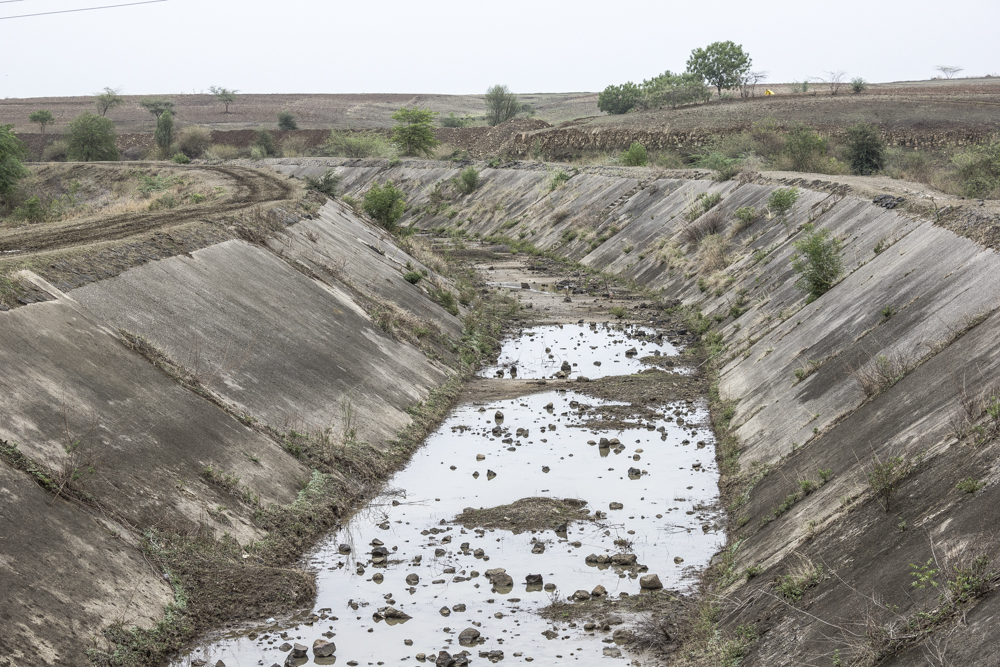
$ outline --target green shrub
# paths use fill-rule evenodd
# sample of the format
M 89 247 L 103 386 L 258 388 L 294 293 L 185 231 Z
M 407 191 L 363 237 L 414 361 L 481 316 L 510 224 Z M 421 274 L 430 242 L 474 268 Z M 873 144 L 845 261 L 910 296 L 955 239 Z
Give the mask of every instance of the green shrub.
M 851 80 L 851 88 L 853 93 L 857 94 L 865 92 L 868 89 L 869 85 L 862 77 L 857 77 Z
M 296 130 L 298 127 L 293 114 L 289 110 L 284 110 L 277 113 L 279 130 Z
M 958 167 L 959 188 L 963 196 L 975 198 L 1000 198 L 1000 142 L 995 142 L 987 146 L 974 147 L 955 156 L 952 160 Z
M 479 186 L 480 180 L 480 172 L 470 165 L 461 172 L 458 178 L 458 189 L 464 194 L 470 194 Z
M 646 166 L 648 159 L 647 152 L 644 146 L 638 142 L 633 142 L 628 150 L 624 151 L 621 156 L 621 163 L 627 166 L 631 166 L 635 167 L 642 166 Z
M 622 306 L 615 306 L 609 309 L 609 313 L 614 316 L 618 319 L 624 318 L 627 314 L 627 310 Z
M 354 158 L 375 158 L 388 157 L 394 154 L 392 144 L 385 136 L 372 132 L 363 132 L 355 133 L 336 131 L 332 131 L 325 145 L 325 154 L 332 156 Z
M 19 206 L 14 209 L 12 217 L 17 220 L 22 220 L 33 223 L 44 222 L 49 216 L 49 207 L 42 203 L 38 196 L 34 195 L 25 201 Z
M 848 129 L 846 147 L 847 157 L 852 173 L 860 175 L 869 175 L 882 169 L 885 162 L 886 145 L 877 128 L 871 124 L 859 123 Z
M 314 190 L 331 198 L 335 198 L 342 179 L 341 175 L 335 174 L 332 170 L 328 169 L 318 178 L 306 176 L 304 180 L 307 188 Z
M 985 483 L 970 477 L 959 482 L 956 486 L 956 488 L 967 493 L 972 494 L 984 487 Z
M 264 129 L 258 129 L 253 147 L 259 148 L 265 157 L 270 157 L 278 155 L 278 148 L 272 133 Z
M 700 158 L 697 162 L 698 167 L 710 169 L 716 172 L 713 180 L 720 181 L 732 180 L 740 171 L 740 160 L 735 158 L 730 158 L 719 152 L 712 152 L 707 155 Z
M 738 207 L 734 213 L 736 223 L 732 229 L 732 234 L 734 235 L 742 231 L 754 223 L 760 215 L 755 207 L 751 206 Z
M 154 140 L 160 152 L 160 156 L 164 157 L 169 154 L 168 152 L 173 142 L 173 120 L 171 111 L 167 110 L 162 113 L 157 119 L 156 128 L 154 134 Z
M 442 118 L 440 122 L 442 127 L 453 128 L 461 128 L 470 126 L 475 121 L 470 116 L 460 117 L 456 116 L 454 112 L 450 112 L 448 116 Z
M 554 190 L 570 180 L 571 175 L 563 171 L 558 171 L 550 179 L 549 189 L 550 191 Z
M 640 88 L 631 81 L 618 86 L 610 85 L 599 94 L 598 101 L 598 108 L 603 112 L 613 115 L 625 114 L 636 106 L 642 95 Z
M 392 181 L 388 181 L 382 186 L 375 184 L 364 194 L 363 207 L 365 213 L 389 230 L 395 229 L 396 223 L 405 211 L 405 196 L 402 191 L 394 187 Z
M 769 196 L 768 203 L 768 210 L 772 215 L 783 218 L 790 210 L 799 197 L 799 192 L 797 188 L 779 188 L 772 191 Z
M 189 157 L 183 153 L 179 152 L 172 157 L 172 162 L 179 164 L 187 164 L 191 161 Z
M 70 122 L 67 129 L 66 136 L 68 159 L 75 161 L 117 161 L 119 156 L 116 144 L 116 135 L 113 121 L 109 119 L 85 112 Z
M 828 230 L 815 230 L 813 224 L 808 224 L 803 227 L 804 236 L 793 244 L 797 252 L 792 259 L 792 269 L 801 275 L 795 286 L 809 294 L 808 301 L 812 301 L 831 289 L 843 272 L 843 265 L 840 253 L 842 243 L 837 239 L 831 238 Z
M 676 107 L 683 104 L 698 102 L 704 102 L 710 99 L 711 93 L 701 76 L 688 72 L 675 74 L 668 70 L 662 74 L 649 80 L 644 81 L 641 87 L 642 95 L 636 105 L 645 108 L 657 108 L 665 106 Z
M 423 275 L 417 271 L 410 271 L 403 276 L 406 281 L 410 283 L 415 285 L 423 279 Z
M 68 147 L 66 141 L 54 141 L 43 148 L 41 156 L 43 161 L 50 162 L 59 162 L 67 160 L 68 152 Z
M 793 171 L 816 171 L 817 163 L 827 154 L 828 146 L 827 140 L 821 137 L 814 131 L 806 127 L 799 126 L 792 129 L 787 138 L 785 145 L 785 152 L 789 157 Z
M 432 290 L 432 296 L 446 311 L 455 316 L 459 315 L 459 311 L 455 295 L 450 291 L 445 288 Z
M 192 159 L 196 159 L 202 156 L 209 147 L 211 143 L 211 133 L 208 129 L 197 126 L 187 126 L 178 133 L 177 140 L 177 147 L 180 152 Z

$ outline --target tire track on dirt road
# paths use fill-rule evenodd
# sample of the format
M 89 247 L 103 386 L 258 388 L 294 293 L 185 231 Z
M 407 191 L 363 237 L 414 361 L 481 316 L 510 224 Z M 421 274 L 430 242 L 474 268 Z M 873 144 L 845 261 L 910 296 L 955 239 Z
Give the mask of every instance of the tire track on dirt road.
M 212 173 L 225 179 L 234 191 L 223 201 L 161 211 L 103 216 L 99 215 L 89 219 L 56 223 L 27 225 L 0 231 L 0 258 L 21 258 L 39 253 L 108 241 L 118 241 L 154 231 L 163 231 L 192 222 L 230 214 L 253 206 L 287 200 L 294 196 L 296 187 L 283 175 L 240 166 L 198 166 L 199 171 Z

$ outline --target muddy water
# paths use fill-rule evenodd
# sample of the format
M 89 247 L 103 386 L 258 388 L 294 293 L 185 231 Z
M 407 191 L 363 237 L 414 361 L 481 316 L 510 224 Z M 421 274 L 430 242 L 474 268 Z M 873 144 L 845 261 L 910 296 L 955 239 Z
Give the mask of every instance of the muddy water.
M 503 377 L 511 377 L 513 367 L 516 378 L 529 379 L 553 378 L 563 367 L 564 362 L 569 364 L 568 377 L 596 378 L 635 373 L 649 367 L 640 360 L 649 356 L 672 356 L 678 354 L 678 349 L 650 328 L 618 324 L 567 324 L 535 327 L 526 330 L 518 337 L 504 344 L 495 365 L 483 369 L 478 375 L 485 377 L 494 377 L 503 370 Z
M 314 609 L 295 618 L 270 622 L 199 649 L 176 664 L 188 665 L 193 659 L 222 660 L 226 666 L 285 664 L 289 654 L 281 645 L 298 643 L 311 647 L 317 638 L 335 642 L 337 664 L 419 664 L 416 655 L 469 650 L 473 664 L 487 664 L 479 652 L 502 651 L 505 663 L 533 661 L 545 665 L 574 660 L 590 665 L 603 660 L 612 635 L 549 623 L 534 612 L 553 600 L 604 585 L 610 597 L 641 594 L 637 571 L 587 563 L 587 556 L 631 553 L 669 588 L 686 587 L 692 567 L 703 566 L 723 540 L 710 507 L 718 492 L 713 443 L 703 407 L 685 402 L 663 405 L 656 420 L 630 422 L 624 430 L 599 432 L 588 428 L 580 409 L 597 408 L 608 403 L 571 391 L 553 391 L 479 405 L 465 404 L 454 411 L 391 483 L 388 490 L 309 556 L 308 565 L 317 571 L 318 598 Z M 600 519 L 572 522 L 562 534 L 550 529 L 531 532 L 467 528 L 450 522 L 466 508 L 489 508 L 532 497 L 582 499 L 591 518 L 600 511 Z M 610 367 L 616 353 L 636 344 L 620 331 L 601 333 L 574 326 L 560 330 L 566 346 L 580 342 L 573 355 L 596 344 Z M 484 575 L 490 568 L 504 568 L 513 580 L 513 587 L 495 589 Z M 481 633 L 482 643 L 461 647 L 458 634 L 470 627 Z M 525 584 L 527 574 L 539 574 L 555 591 Z M 538 345 L 546 327 L 521 337 L 522 346 Z M 382 619 L 388 606 L 411 617 L 403 622 Z M 310 656 L 287 664 L 333 664 L 334 658 L 316 658 Z M 385 549 L 386 563 L 373 563 L 373 544 Z M 603 348 L 605 337 L 614 335 L 618 342 Z M 542 633 L 556 631 L 551 640 Z

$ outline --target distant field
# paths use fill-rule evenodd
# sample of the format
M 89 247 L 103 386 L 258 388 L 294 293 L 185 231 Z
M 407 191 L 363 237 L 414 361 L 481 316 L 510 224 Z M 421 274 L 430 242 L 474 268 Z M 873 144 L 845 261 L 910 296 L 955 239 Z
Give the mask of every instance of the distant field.
M 482 116 L 485 112 L 483 96 L 372 94 L 277 94 L 273 95 L 239 95 L 227 115 L 223 106 L 211 95 L 159 95 L 175 103 L 175 121 L 178 125 L 197 124 L 216 129 L 277 128 L 277 113 L 287 109 L 293 113 L 300 128 L 306 129 L 391 127 L 391 114 L 403 105 L 429 108 L 442 114 Z M 83 112 L 94 112 L 93 97 L 51 97 L 0 100 L 0 124 L 13 124 L 17 133 L 36 133 L 39 128 L 28 120 L 29 113 L 46 108 L 56 117 L 56 123 L 47 130 L 58 134 L 68 122 Z M 584 116 L 598 114 L 596 93 L 564 93 L 560 94 L 530 94 L 518 95 L 522 102 L 532 104 L 536 110 L 536 117 L 554 124 Z M 155 129 L 155 118 L 138 104 L 142 98 L 153 96 L 125 96 L 126 104 L 108 112 L 107 116 L 115 122 L 120 132 L 134 133 L 151 132 Z

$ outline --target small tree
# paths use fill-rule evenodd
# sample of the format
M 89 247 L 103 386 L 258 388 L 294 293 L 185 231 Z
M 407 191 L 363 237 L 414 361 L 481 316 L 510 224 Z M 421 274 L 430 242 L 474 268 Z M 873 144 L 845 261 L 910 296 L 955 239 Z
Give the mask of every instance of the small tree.
M 180 151 L 188 157 L 194 159 L 199 158 L 211 144 L 211 133 L 205 128 L 197 126 L 188 126 L 179 132 L 178 141 L 178 147 Z
M 865 123 L 858 123 L 847 130 L 847 157 L 853 173 L 860 175 L 869 175 L 882 169 L 885 162 L 885 143 L 876 127 Z
M 168 156 L 170 149 L 173 142 L 173 124 L 172 113 L 168 110 L 164 110 L 158 117 L 154 138 L 156 145 L 160 150 L 161 156 Z
M 95 94 L 95 105 L 100 116 L 104 117 L 109 110 L 123 105 L 125 102 L 124 98 L 119 94 L 119 89 L 114 89 L 107 87 L 101 92 Z
M 699 48 L 693 50 L 687 62 L 688 71 L 697 74 L 710 84 L 716 87 L 720 98 L 723 89 L 730 89 L 738 86 L 744 79 L 752 64 L 752 58 L 742 50 L 742 46 L 729 41 L 713 43 L 703 49 Z
M 13 134 L 13 125 L 0 125 L 0 200 L 4 200 L 10 197 L 16 188 L 18 181 L 29 174 L 28 170 L 24 167 L 23 162 L 28 156 L 28 151 L 23 142 Z
M 294 115 L 288 110 L 284 110 L 277 113 L 278 121 L 278 127 L 282 130 L 296 130 L 298 127 Z
M 808 293 L 808 302 L 812 301 L 831 289 L 843 273 L 843 264 L 840 255 L 842 244 L 838 239 L 831 238 L 828 230 L 815 230 L 813 224 L 806 224 L 803 229 L 805 235 L 793 244 L 797 252 L 792 259 L 792 269 L 801 276 L 795 286 Z
M 158 121 L 164 112 L 174 112 L 174 102 L 165 99 L 157 98 L 144 98 L 139 102 L 140 106 L 144 108 L 157 118 Z
M 54 122 L 54 118 L 51 112 L 47 110 L 38 110 L 30 114 L 29 117 L 30 122 L 40 124 L 41 133 L 44 134 L 46 126 Z
M 757 85 L 763 83 L 770 74 L 766 71 L 752 71 L 745 73 L 739 85 L 741 97 L 745 99 L 756 96 L 756 89 Z
M 497 84 L 488 89 L 485 96 L 486 110 L 486 121 L 489 126 L 495 126 L 514 118 L 521 109 L 521 105 L 516 95 L 512 93 L 506 85 Z
M 618 86 L 610 85 L 598 95 L 598 107 L 600 111 L 613 115 L 625 114 L 636 106 L 642 96 L 642 90 L 636 85 L 630 81 Z
M 950 79 L 954 77 L 954 75 L 963 70 L 965 68 L 954 66 L 937 66 L 934 68 L 941 72 L 946 79 Z
M 396 223 L 405 211 L 405 194 L 394 187 L 392 181 L 387 181 L 384 186 L 374 185 L 367 191 L 364 197 L 363 206 L 365 213 L 391 231 L 396 228 Z
M 237 96 L 238 90 L 214 86 L 210 86 L 210 92 L 221 102 L 225 105 L 225 109 L 224 113 L 229 114 L 229 105 L 235 102 Z
M 626 166 L 645 166 L 648 161 L 647 151 L 643 145 L 638 142 L 633 142 L 628 150 L 624 151 L 621 156 L 621 163 Z
M 438 114 L 429 109 L 409 108 L 403 107 L 394 112 L 391 117 L 398 123 L 393 129 L 393 140 L 405 155 L 433 155 L 433 150 L 440 144 L 434 136 L 433 123 L 433 117 Z
M 864 92 L 868 89 L 869 85 L 865 78 L 857 77 L 851 80 L 851 89 L 854 94 L 859 94 Z
M 68 158 L 74 161 L 113 161 L 118 159 L 118 151 L 116 147 L 116 135 L 113 122 L 109 119 L 89 113 L 83 113 L 68 124 L 66 135 Z
M 797 188 L 777 188 L 770 193 L 768 201 L 768 210 L 772 216 L 776 216 L 780 218 L 784 218 L 797 200 L 799 196 L 799 192 Z
M 846 75 L 846 71 L 826 71 L 827 77 L 825 81 L 830 89 L 831 95 L 837 95 L 844 82 L 844 79 Z

